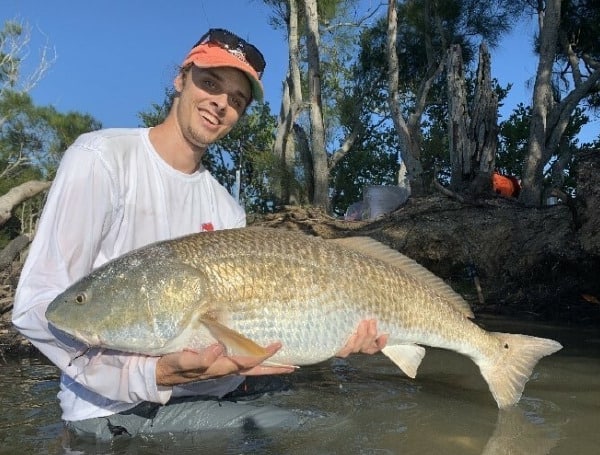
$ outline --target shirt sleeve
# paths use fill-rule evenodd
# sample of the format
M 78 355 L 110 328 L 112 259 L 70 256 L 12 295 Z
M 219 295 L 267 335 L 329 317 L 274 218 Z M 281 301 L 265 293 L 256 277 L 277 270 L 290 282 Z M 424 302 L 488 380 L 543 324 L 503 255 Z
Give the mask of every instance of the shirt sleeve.
M 155 373 L 157 358 L 98 350 L 85 351 L 85 346 L 49 326 L 45 313 L 50 302 L 71 284 L 91 271 L 103 240 L 118 208 L 118 190 L 99 154 L 80 139 L 66 151 L 48 196 L 38 228 L 20 278 L 13 309 L 13 323 L 26 338 L 65 373 L 88 389 L 111 400 L 133 403 L 143 400 L 164 403 L 170 398 L 172 389 L 155 385 Z

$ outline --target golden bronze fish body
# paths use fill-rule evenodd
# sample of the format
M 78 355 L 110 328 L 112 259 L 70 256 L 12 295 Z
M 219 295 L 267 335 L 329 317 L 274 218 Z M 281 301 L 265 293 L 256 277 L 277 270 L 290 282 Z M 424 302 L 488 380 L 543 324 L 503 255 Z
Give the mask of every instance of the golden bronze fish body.
M 317 363 L 335 355 L 364 318 L 376 318 L 381 332 L 389 334 L 388 344 L 383 352 L 409 376 L 414 377 L 425 352 L 422 345 L 450 349 L 468 356 L 478 365 L 500 407 L 506 407 L 517 401 L 538 359 L 561 348 L 556 341 L 526 336 L 486 332 L 470 320 L 472 314 L 466 302 L 443 281 L 410 259 L 369 238 L 325 240 L 297 232 L 263 228 L 245 228 L 196 234 L 147 246 L 107 263 L 57 297 L 48 309 L 47 316 L 51 324 L 90 345 L 157 356 L 186 348 L 199 349 L 218 339 L 230 352 L 260 355 L 262 347 L 274 341 L 281 341 L 284 347 L 269 361 L 297 365 Z

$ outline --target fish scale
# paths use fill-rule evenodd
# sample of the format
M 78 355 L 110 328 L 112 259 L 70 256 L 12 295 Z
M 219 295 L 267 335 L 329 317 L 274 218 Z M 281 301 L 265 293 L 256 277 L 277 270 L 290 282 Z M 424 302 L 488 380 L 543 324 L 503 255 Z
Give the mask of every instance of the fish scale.
M 108 262 L 67 289 L 50 304 L 46 314 L 51 324 L 89 346 L 96 346 L 149 355 L 160 355 L 185 349 L 201 349 L 217 341 L 225 346 L 229 354 L 262 355 L 265 345 L 281 340 L 283 347 L 268 361 L 297 365 L 317 363 L 333 356 L 343 347 L 362 319 L 376 318 L 380 332 L 389 334 L 383 353 L 409 376 L 414 378 L 427 346 L 449 349 L 469 356 L 478 366 L 500 408 L 517 403 L 538 359 L 562 348 L 556 341 L 523 335 L 487 332 L 475 324 L 468 304 L 442 280 L 409 258 L 367 237 L 326 240 L 294 231 L 265 228 L 243 228 L 195 234 L 146 246 Z

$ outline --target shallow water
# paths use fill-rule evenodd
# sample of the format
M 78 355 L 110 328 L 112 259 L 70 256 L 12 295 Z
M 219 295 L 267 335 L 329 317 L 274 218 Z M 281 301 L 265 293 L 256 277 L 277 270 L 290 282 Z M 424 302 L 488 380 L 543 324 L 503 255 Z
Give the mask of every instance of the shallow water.
M 429 349 L 415 380 L 407 378 L 383 355 L 352 357 L 348 360 L 334 360 L 302 369 L 290 377 L 292 390 L 272 397 L 273 403 L 300 411 L 305 417 L 305 423 L 299 429 L 262 432 L 228 431 L 156 438 L 119 439 L 108 445 L 83 444 L 66 451 L 56 394 L 58 389 L 58 370 L 41 359 L 27 359 L 0 365 L 0 394 L 2 406 L 0 417 L 0 454 L 53 454 L 66 453 L 89 454 L 136 454 L 189 453 L 230 454 L 249 453 L 272 454 L 481 454 L 488 455 L 511 454 L 596 454 L 600 445 L 600 330 L 552 326 L 485 318 L 482 324 L 486 329 L 528 334 L 552 338 L 562 342 L 564 349 L 540 361 L 518 405 L 508 411 L 499 411 L 476 367 L 469 359 L 448 351 Z

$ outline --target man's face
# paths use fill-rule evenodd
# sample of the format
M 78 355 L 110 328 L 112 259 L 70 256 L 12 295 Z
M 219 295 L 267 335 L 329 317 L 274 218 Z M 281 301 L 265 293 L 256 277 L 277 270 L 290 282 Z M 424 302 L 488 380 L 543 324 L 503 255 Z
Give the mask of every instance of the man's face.
M 193 66 L 188 71 L 177 76 L 174 86 L 180 95 L 177 110 L 177 117 L 182 133 L 187 140 L 199 147 L 206 147 L 226 135 L 239 119 L 251 101 L 251 88 L 250 83 L 245 75 L 237 69 L 225 67 L 203 69 Z

